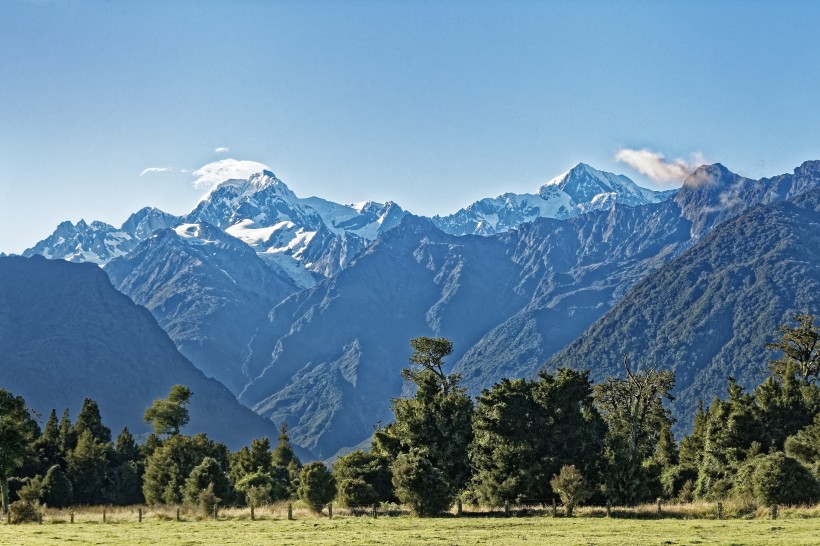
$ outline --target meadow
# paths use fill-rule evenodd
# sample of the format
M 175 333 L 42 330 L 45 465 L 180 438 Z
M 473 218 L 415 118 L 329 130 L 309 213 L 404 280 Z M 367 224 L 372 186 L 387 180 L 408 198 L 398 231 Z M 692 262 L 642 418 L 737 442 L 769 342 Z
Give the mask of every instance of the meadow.
M 606 545 L 658 544 L 663 545 L 729 545 L 820 544 L 820 507 L 795 509 L 781 508 L 777 521 L 769 519 L 767 510 L 754 511 L 741 517 L 717 520 L 706 503 L 670 507 L 659 517 L 654 506 L 615 510 L 611 518 L 604 517 L 603 508 L 581 508 L 573 518 L 552 517 L 549 511 L 535 515 L 503 517 L 498 513 L 468 512 L 461 516 L 421 519 L 404 515 L 389 517 L 352 516 L 341 510 L 331 519 L 299 509 L 294 511 L 294 520 L 288 520 L 285 505 L 257 509 L 253 522 L 247 509 L 224 509 L 217 519 L 203 518 L 183 508 L 178 522 L 175 507 L 143 508 L 143 522 L 138 522 L 137 507 L 106 509 L 106 523 L 102 523 L 102 509 L 76 510 L 73 524 L 68 511 L 47 510 L 42 524 L 0 525 L 0 544 L 27 546 L 50 544 L 85 544 L 118 545 L 130 544 L 207 545 L 235 544 L 320 545 L 352 544 L 359 545 L 510 545 L 537 544 Z

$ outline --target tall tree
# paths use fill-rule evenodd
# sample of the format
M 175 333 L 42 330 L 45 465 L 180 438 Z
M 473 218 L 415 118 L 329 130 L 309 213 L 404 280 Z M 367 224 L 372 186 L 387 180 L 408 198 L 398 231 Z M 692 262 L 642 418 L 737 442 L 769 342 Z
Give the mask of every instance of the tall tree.
M 189 422 L 189 413 L 188 406 L 192 393 L 188 387 L 181 385 L 174 385 L 165 399 L 157 399 L 145 410 L 144 420 L 152 426 L 155 434 L 172 436 L 179 435 L 181 428 Z
M 8 479 L 17 468 L 23 464 L 29 444 L 34 440 L 39 431 L 36 423 L 30 413 L 23 398 L 12 394 L 4 389 L 0 389 L 0 491 L 2 495 L 3 513 L 8 513 L 9 495 Z
M 784 324 L 779 326 L 777 330 L 781 337 L 778 341 L 766 345 L 767 349 L 781 352 L 782 356 L 777 359 L 770 360 L 769 367 L 776 375 L 784 375 L 789 365 L 794 365 L 802 380 L 806 382 L 817 381 L 820 370 L 820 328 L 815 324 L 816 316 L 805 313 L 795 313 L 791 318 L 797 325 Z
M 103 424 L 98 404 L 90 398 L 85 398 L 80 412 L 74 427 L 74 431 L 78 440 L 84 431 L 88 431 L 95 440 L 104 444 L 111 442 L 111 430 Z

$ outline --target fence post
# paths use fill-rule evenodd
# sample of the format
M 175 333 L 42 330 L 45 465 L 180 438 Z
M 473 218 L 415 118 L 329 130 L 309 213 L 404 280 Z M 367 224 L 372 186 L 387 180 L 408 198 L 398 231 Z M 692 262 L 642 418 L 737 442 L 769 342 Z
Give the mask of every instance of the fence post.
M 70 523 L 74 523 L 74 511 L 70 512 Z
M 717 504 L 717 519 L 720 520 L 723 518 L 723 505 L 720 501 Z
M 255 519 L 254 505 L 252 504 L 251 503 L 250 509 L 250 513 L 251 521 L 254 521 Z
M 107 509 L 103 508 L 102 518 L 102 522 L 105 523 L 106 523 L 106 510 Z
M 181 521 L 180 516 L 180 509 L 181 508 L 177 507 L 176 512 L 176 521 Z
M 142 523 L 142 509 L 141 506 L 138 510 L 138 522 Z
M 460 498 L 458 498 L 457 501 L 457 516 L 461 516 L 462 514 L 462 502 Z
M 553 518 L 557 517 L 557 502 L 555 498 L 553 498 L 552 501 L 552 516 Z
M 662 514 L 662 499 L 659 497 L 658 497 L 656 503 L 657 501 L 657 512 L 658 516 L 661 516 Z
M 287 514 L 288 520 L 293 520 L 292 505 L 292 503 L 288 503 L 288 509 Z
M 771 519 L 773 520 L 777 519 L 778 511 L 777 505 L 776 504 L 772 504 L 771 507 Z
M 510 502 L 506 501 L 504 503 L 504 515 L 505 517 L 509 517 L 509 503 Z
M 609 499 L 607 499 L 606 506 L 606 515 L 608 518 L 611 517 L 611 511 L 612 507 L 611 500 Z
M 373 506 L 373 518 L 376 519 L 377 519 L 378 515 L 378 511 L 377 506 L 375 503 Z
M 333 515 L 333 505 L 331 501 L 328 506 L 328 511 L 329 519 L 332 519 Z
M 215 504 L 213 508 L 213 518 L 216 519 L 217 519 L 218 515 L 218 505 Z

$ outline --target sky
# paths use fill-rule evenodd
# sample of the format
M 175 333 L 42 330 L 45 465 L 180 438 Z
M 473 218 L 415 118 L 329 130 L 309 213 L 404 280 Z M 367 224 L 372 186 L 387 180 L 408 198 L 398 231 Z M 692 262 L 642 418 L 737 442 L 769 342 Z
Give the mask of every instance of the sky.
M 0 252 L 20 252 L 50 234 L 60 221 L 99 220 L 119 226 L 131 213 L 149 204 L 178 215 L 190 211 L 218 173 L 239 162 L 264 163 L 300 197 L 316 195 L 342 203 L 392 200 L 416 214 L 448 214 L 476 200 L 509 192 L 531 192 L 579 162 L 629 176 L 644 187 L 671 188 L 699 162 L 720 162 L 737 173 L 756 178 L 790 172 L 804 160 L 820 158 L 820 60 L 816 38 L 820 22 L 820 3 L 772 1 L 606 2 L 444 1 L 142 1 L 4 0 L 0 3 Z

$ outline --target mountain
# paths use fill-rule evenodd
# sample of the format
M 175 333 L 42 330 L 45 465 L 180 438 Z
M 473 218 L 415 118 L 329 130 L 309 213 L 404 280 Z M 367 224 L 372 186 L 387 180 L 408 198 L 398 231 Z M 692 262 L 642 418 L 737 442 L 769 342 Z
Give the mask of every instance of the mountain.
M 459 235 L 467 234 L 490 235 L 507 231 L 521 224 L 540 218 L 566 219 L 591 210 L 607 210 L 617 203 L 633 206 L 660 202 L 674 195 L 677 191 L 654 191 L 640 187 L 627 177 L 597 170 L 583 163 L 579 163 L 566 173 L 551 180 L 541 187 L 537 194 L 522 194 L 506 193 L 495 198 L 482 199 L 455 213 L 444 217 L 436 216 L 432 219 L 436 226 L 448 233 Z
M 381 204 L 369 202 L 358 205 L 342 205 L 316 197 L 301 199 L 270 171 L 264 171 L 250 176 L 247 180 L 227 180 L 215 186 L 186 218 L 187 223 L 207 222 L 240 239 L 252 247 L 277 271 L 288 276 L 301 287 L 310 287 L 318 281 L 343 269 L 362 248 L 381 233 L 394 227 L 406 213 L 394 203 Z
M 256 329 L 274 306 L 299 289 L 290 280 L 268 267 L 248 245 L 207 223 L 182 224 L 173 229 L 161 229 L 127 255 L 109 262 L 105 269 L 115 287 L 130 297 L 136 303 L 149 309 L 183 354 L 208 376 L 218 379 L 236 394 L 249 381 L 241 366 L 249 343 Z
M 154 208 L 147 207 L 131 215 L 121 227 L 117 228 L 103 222 L 95 221 L 88 224 L 83 219 L 74 224 L 69 221 L 62 222 L 49 237 L 39 242 L 35 246 L 24 251 L 22 255 L 26 257 L 41 255 L 50 259 L 61 259 L 77 263 L 88 262 L 104 265 L 111 260 L 129 253 L 143 240 L 151 236 L 156 230 L 173 226 L 179 223 L 179 218 Z
M 112 259 L 126 254 L 135 248 L 139 242 L 130 234 L 123 230 L 102 222 L 96 221 L 89 224 L 81 220 L 74 224 L 68 220 L 60 223 L 52 235 L 23 252 L 23 256 L 30 257 L 38 254 L 50 259 L 60 259 L 72 262 L 89 262 L 103 265 Z
M 763 347 L 776 339 L 776 326 L 790 321 L 792 313 L 805 311 L 816 314 L 820 311 L 820 190 L 814 189 L 786 201 L 757 206 L 715 228 L 696 245 L 642 281 L 613 308 L 572 343 L 552 357 L 545 366 L 549 369 L 560 367 L 591 368 L 595 379 L 621 374 L 621 354 L 626 352 L 635 366 L 656 366 L 676 371 L 676 399 L 673 406 L 681 432 L 689 428 L 699 399 L 707 403 L 715 396 L 724 396 L 727 376 L 733 376 L 739 384 L 751 389 L 765 377 L 767 360 L 778 356 Z
M 718 165 L 698 169 L 673 200 L 638 206 L 615 205 L 612 209 L 591 211 L 565 220 L 541 218 L 492 237 L 446 235 L 429 221 L 409 216 L 370 245 L 342 271 L 280 304 L 259 328 L 245 366 L 253 380 L 240 395 L 241 402 L 276 421 L 287 419 L 296 442 L 325 458 L 370 436 L 374 421 L 390 419 L 389 399 L 403 392 L 399 371 L 406 366 L 410 350 L 407 340 L 423 334 L 452 338 L 456 350 L 449 360 L 451 370 L 463 376 L 465 385 L 473 394 L 505 377 L 528 377 L 608 311 L 643 278 L 698 243 L 701 238 L 693 227 L 697 206 L 686 207 L 702 197 L 718 204 L 740 191 L 748 205 L 820 186 L 820 163 L 805 164 L 792 175 L 757 181 L 756 191 L 745 191 L 746 182 Z M 726 209 L 715 222 L 726 221 L 743 208 Z
M 222 384 L 206 377 L 178 352 L 170 339 L 147 310 L 134 304 L 128 297 L 115 290 L 103 271 L 91 264 L 75 264 L 36 256 L 31 258 L 15 257 L 0 258 L 0 361 L 3 367 L 1 387 L 24 397 L 29 405 L 44 416 L 52 408 L 69 408 L 73 416 L 78 415 L 84 396 L 98 401 L 103 418 L 115 433 L 125 426 L 138 435 L 151 430 L 143 420 L 144 409 L 155 399 L 165 397 L 173 384 L 184 384 L 191 388 L 190 422 L 183 432 L 192 433 L 203 432 L 235 449 L 260 436 L 276 437 L 277 431 L 273 423 L 260 417 L 240 404 Z

